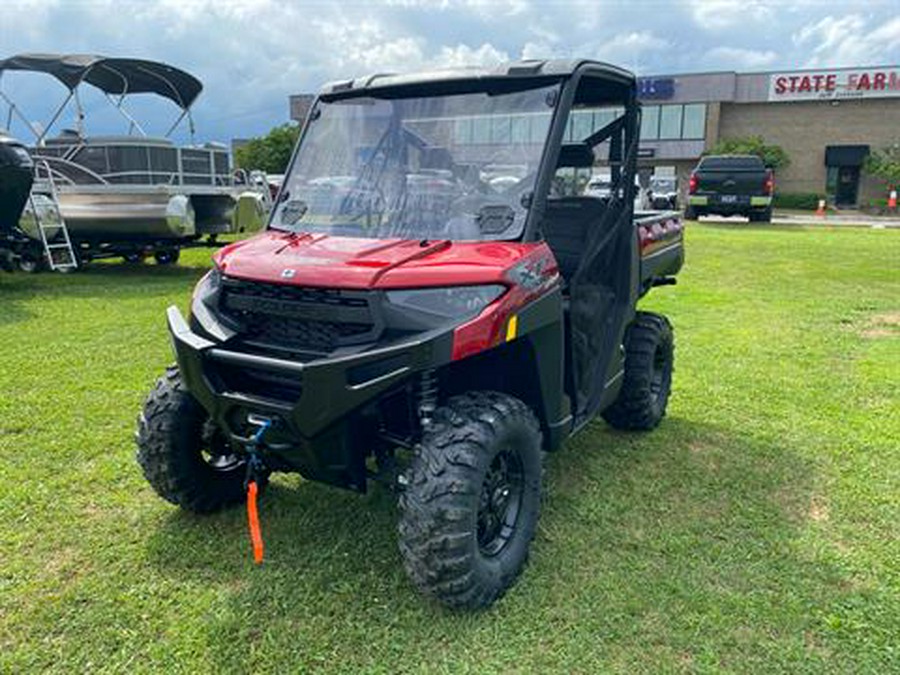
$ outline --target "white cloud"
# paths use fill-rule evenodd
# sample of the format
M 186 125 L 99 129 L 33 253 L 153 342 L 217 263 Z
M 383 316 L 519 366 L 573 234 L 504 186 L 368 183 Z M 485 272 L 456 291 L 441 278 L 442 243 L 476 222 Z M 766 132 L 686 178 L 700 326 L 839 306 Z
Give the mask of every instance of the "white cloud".
M 437 67 L 454 67 L 475 65 L 486 66 L 495 65 L 510 60 L 510 56 L 487 42 L 476 48 L 473 48 L 461 43 L 455 47 L 442 47 L 437 55 L 431 59 L 430 65 Z
M 775 17 L 773 3 L 769 0 L 689 0 L 688 4 L 695 23 L 703 29 L 714 30 L 731 27 L 750 22 L 768 21 Z
M 900 41 L 900 17 L 895 17 L 877 26 L 873 26 L 859 14 L 853 14 L 841 17 L 828 16 L 813 24 L 802 28 L 793 35 L 794 44 L 809 54 L 804 64 L 809 67 L 828 66 L 873 65 L 882 63 L 888 59 L 896 57 Z
M 763 51 L 733 47 L 720 46 L 709 50 L 704 57 L 704 62 L 714 69 L 723 69 L 728 68 L 738 70 L 759 68 L 770 65 L 775 62 L 778 56 L 776 52 L 769 50 Z
M 257 134 L 286 119 L 288 94 L 316 90 L 325 81 L 384 71 L 407 72 L 423 68 L 495 63 L 510 58 L 594 57 L 642 72 L 666 73 L 728 68 L 739 70 L 826 64 L 859 65 L 900 61 L 900 21 L 894 11 L 897 0 L 869 0 L 864 10 L 841 11 L 835 3 L 824 13 L 822 0 L 713 0 L 636 0 L 630 3 L 585 0 L 373 0 L 366 2 L 337 0 L 2 0 L 3 18 L 0 22 L 0 57 L 26 51 L 92 52 L 164 60 L 198 75 L 206 87 L 194 110 L 203 139 Z M 45 103 L 39 94 L 25 103 L 38 107 Z
M 351 73 L 357 75 L 373 70 L 386 71 L 404 69 L 420 64 L 424 61 L 423 40 L 408 36 L 393 36 L 379 23 L 373 20 L 364 20 L 356 22 L 346 20 L 337 22 L 318 19 L 311 22 L 313 26 L 332 56 L 329 70 L 354 69 L 364 71 Z

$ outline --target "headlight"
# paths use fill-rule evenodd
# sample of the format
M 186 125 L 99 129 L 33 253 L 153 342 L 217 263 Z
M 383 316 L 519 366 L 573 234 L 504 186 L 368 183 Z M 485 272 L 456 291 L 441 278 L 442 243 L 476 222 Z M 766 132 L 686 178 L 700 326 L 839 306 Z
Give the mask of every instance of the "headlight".
M 478 313 L 505 292 L 505 285 L 485 285 L 390 291 L 386 293 L 387 300 L 392 305 L 449 319 L 461 318 Z
M 222 278 L 222 273 L 217 267 L 213 267 L 207 274 L 202 277 L 195 287 L 193 294 L 193 301 L 206 301 L 214 296 L 218 291 L 220 287 Z

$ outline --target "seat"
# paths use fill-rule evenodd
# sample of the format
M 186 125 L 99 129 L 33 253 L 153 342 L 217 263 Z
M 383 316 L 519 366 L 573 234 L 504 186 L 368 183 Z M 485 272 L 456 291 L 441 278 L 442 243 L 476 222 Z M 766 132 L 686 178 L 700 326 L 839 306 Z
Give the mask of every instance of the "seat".
M 599 226 L 606 210 L 606 203 L 599 198 L 584 196 L 548 197 L 541 230 L 545 240 L 553 252 L 559 266 L 560 273 L 567 283 L 575 273 L 584 253 L 591 230 Z

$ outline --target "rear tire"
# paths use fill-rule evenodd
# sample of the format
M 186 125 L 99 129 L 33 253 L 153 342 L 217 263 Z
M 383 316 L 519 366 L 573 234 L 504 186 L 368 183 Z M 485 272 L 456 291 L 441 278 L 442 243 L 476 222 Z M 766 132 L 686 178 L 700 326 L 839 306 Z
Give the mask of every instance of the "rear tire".
M 672 328 L 665 316 L 639 311 L 625 335 L 625 357 L 624 382 L 616 401 L 603 412 L 604 419 L 615 428 L 623 430 L 649 430 L 655 428 L 665 415 L 670 393 L 674 360 L 674 341 Z
M 699 216 L 698 215 L 696 209 L 693 207 L 689 206 L 685 208 L 684 215 L 685 220 L 697 220 Z
M 210 422 L 208 414 L 184 386 L 177 367 L 170 367 L 147 398 L 143 411 L 139 418 L 136 439 L 138 447 L 136 458 L 148 482 L 162 498 L 187 510 L 199 513 L 210 513 L 244 501 L 245 460 L 232 452 L 224 435 Z
M 406 474 L 407 484 L 400 498 L 399 546 L 408 575 L 419 590 L 453 608 L 482 609 L 496 601 L 515 581 L 525 565 L 538 520 L 540 508 L 542 468 L 542 438 L 539 423 L 528 406 L 516 398 L 497 392 L 476 392 L 454 397 L 436 410 Z

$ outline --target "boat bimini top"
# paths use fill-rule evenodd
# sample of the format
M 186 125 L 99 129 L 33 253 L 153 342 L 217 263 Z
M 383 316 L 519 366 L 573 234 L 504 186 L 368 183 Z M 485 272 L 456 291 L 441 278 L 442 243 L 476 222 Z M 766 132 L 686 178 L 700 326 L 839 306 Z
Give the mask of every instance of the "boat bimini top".
M 75 54 L 34 54 L 16 55 L 0 60 L 0 97 L 9 105 L 6 126 L 11 127 L 13 115 L 26 124 L 35 136 L 37 146 L 41 143 L 71 100 L 76 102 L 78 130 L 80 134 L 84 114 L 78 92 L 80 85 L 86 83 L 102 91 L 110 102 L 129 122 L 129 131 L 136 130 L 143 136 L 147 134 L 123 106 L 126 96 L 138 93 L 153 93 L 171 100 L 180 108 L 181 113 L 166 133 L 167 138 L 186 117 L 192 139 L 195 132 L 190 109 L 202 90 L 202 83 L 191 74 L 161 62 L 129 58 L 111 58 L 97 55 Z M 5 71 L 24 71 L 45 73 L 55 78 L 69 90 L 69 94 L 54 114 L 43 130 L 30 122 L 8 95 L 2 90 L 2 77 Z

